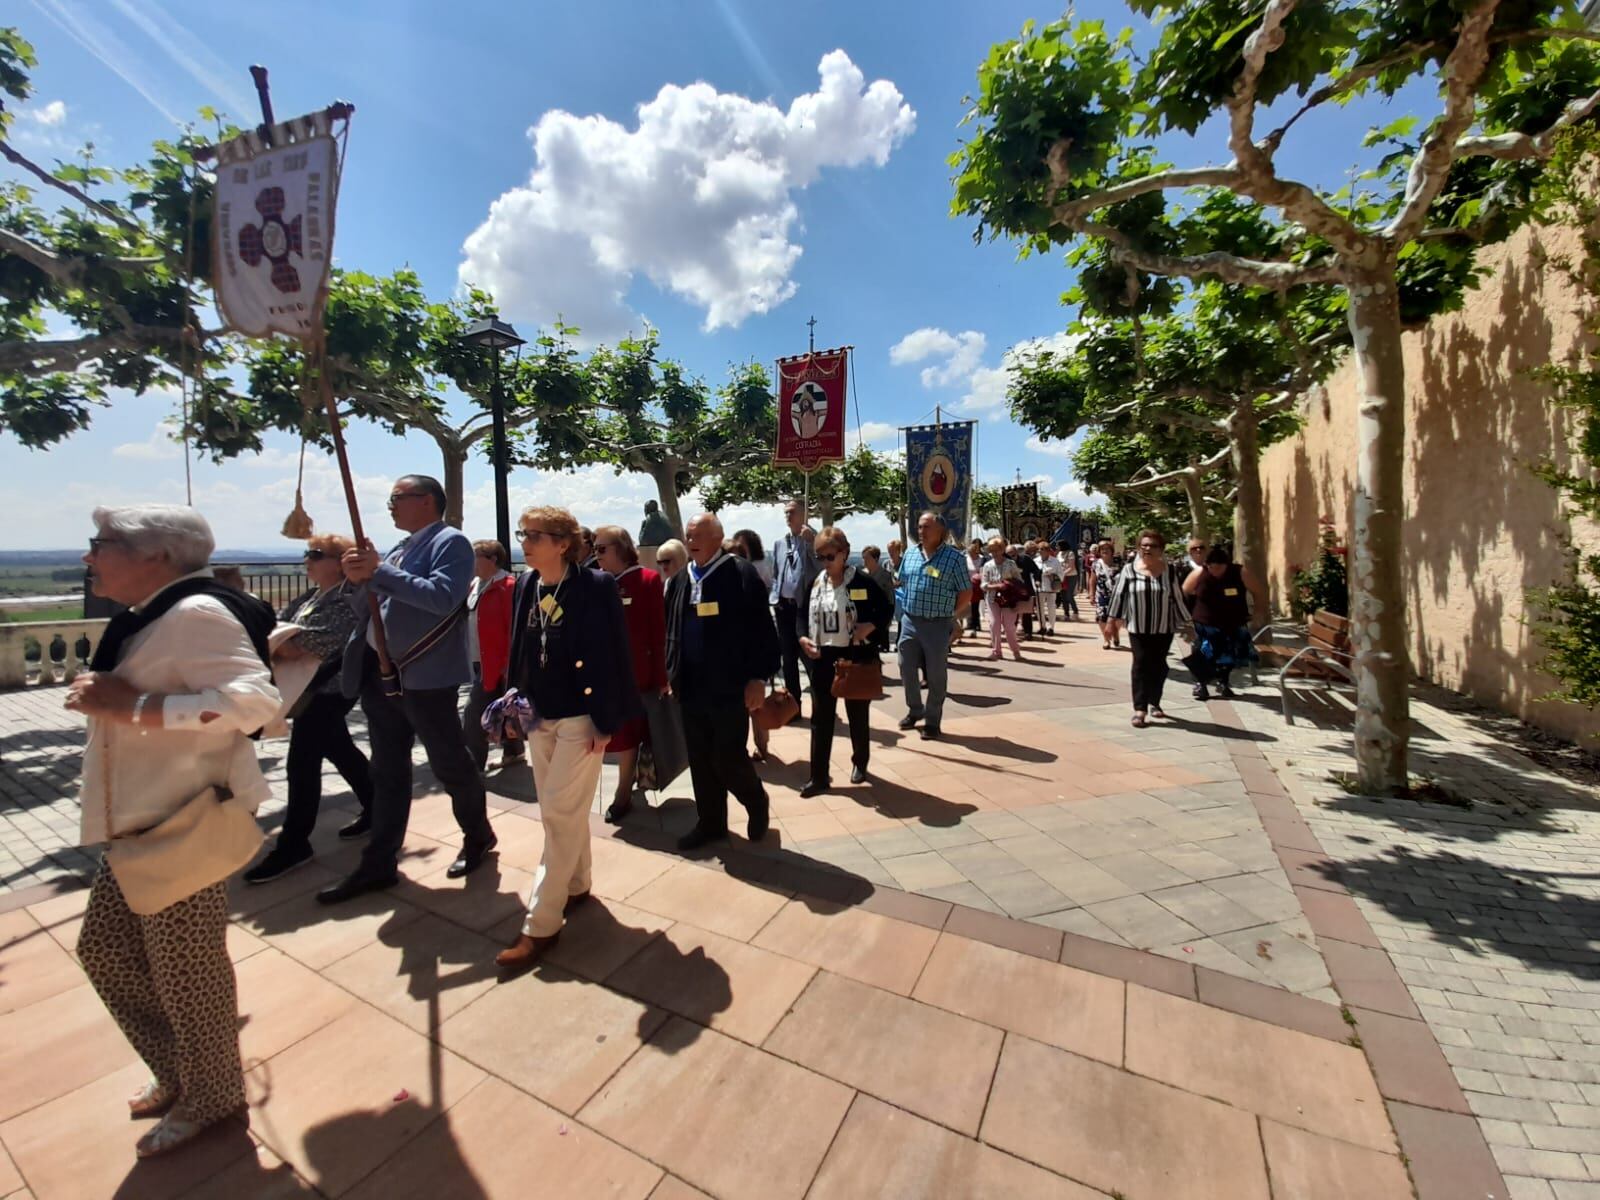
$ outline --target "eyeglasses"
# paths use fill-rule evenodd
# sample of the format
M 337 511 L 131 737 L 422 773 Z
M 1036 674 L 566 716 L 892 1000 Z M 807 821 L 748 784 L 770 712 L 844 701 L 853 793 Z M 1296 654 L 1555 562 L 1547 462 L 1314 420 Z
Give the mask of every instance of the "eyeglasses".
M 395 507 L 400 501 L 407 499 L 422 498 L 427 493 L 392 493 L 387 502 L 387 506 L 391 508 Z
M 517 529 L 516 534 L 517 539 L 524 543 L 536 543 L 543 538 L 552 538 L 564 536 L 537 529 Z
M 613 543 L 603 543 L 595 542 L 592 547 L 597 554 L 603 552 L 617 548 L 619 544 Z
M 108 544 L 120 544 L 124 539 L 114 537 L 96 536 L 88 538 L 90 553 L 97 553 L 104 546 Z

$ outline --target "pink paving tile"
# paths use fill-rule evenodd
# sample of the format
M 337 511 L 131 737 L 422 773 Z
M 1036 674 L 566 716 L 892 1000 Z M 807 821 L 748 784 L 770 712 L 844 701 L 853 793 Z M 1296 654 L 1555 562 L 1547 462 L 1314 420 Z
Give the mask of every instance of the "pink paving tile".
M 137 1197 L 141 1200 L 166 1200 L 190 1194 L 190 1190 L 238 1159 L 254 1154 L 254 1146 L 242 1123 L 230 1121 L 207 1133 L 182 1152 L 140 1163 L 133 1146 L 151 1124 L 129 1120 L 126 1101 L 149 1077 L 142 1063 L 132 1063 L 0 1124 L 0 1135 L 37 1200 L 89 1200 L 102 1197 Z
M 1356 1049 L 1134 985 L 1128 990 L 1125 1062 L 1128 1069 L 1196 1094 L 1216 1097 L 1249 1112 L 1382 1151 L 1393 1151 L 1393 1137 L 1380 1095 L 1363 1054 Z
M 1047 927 L 957 905 L 952 911 L 945 925 L 945 932 L 1053 961 L 1057 960 L 1060 953 L 1062 932 Z
M 81 976 L 79 986 L 0 1016 L 0 1120 L 5 1120 L 116 1071 L 137 1059 L 134 1052 L 106 1011 L 96 992 Z
M 448 864 L 424 878 L 403 880 L 391 893 L 399 899 L 451 922 L 477 932 L 484 932 L 514 914 L 525 912 L 533 877 L 532 872 L 491 858 L 475 872 L 461 879 L 451 880 L 445 874 Z
M 636 997 L 751 1044 L 760 1045 L 780 1022 L 815 973 L 816 967 L 679 922 L 664 932 L 606 981 L 607 987 Z
M 250 1151 L 193 1190 L 184 1192 L 180 1200 L 304 1200 L 311 1200 L 319 1194 L 285 1162 L 259 1143 L 252 1142 Z
M 1107 1193 L 1119 1193 L 1127 1200 L 1268 1200 L 1268 1185 L 1255 1117 L 1245 1112 L 1016 1035 L 1007 1036 L 982 1129 L 982 1141 Z
M 712 1200 L 706 1194 L 675 1177 L 669 1175 L 664 1177 L 650 1195 L 649 1200 Z
M 909 995 L 939 935 L 923 926 L 896 921 L 874 913 L 808 898 L 791 901 L 752 942 L 756 946 L 898 994 Z
M 24 1185 L 24 1180 L 4 1146 L 0 1144 L 0 1196 L 8 1197 L 22 1189 Z
M 1462 1200 L 1468 1198 L 1508 1196 L 1506 1186 L 1476 1118 L 1458 1112 L 1443 1112 L 1391 1100 L 1388 1106 L 1420 1200 Z
M 849 832 L 837 817 L 828 812 L 813 812 L 806 815 L 794 816 L 786 816 L 784 820 L 789 842 L 800 843 L 833 837 L 844 836 Z
M 429 914 L 424 915 L 330 966 L 324 977 L 419 1031 L 426 1033 L 496 984 L 497 970 L 492 960 L 500 948 L 496 943 Z
M 916 1197 L 920 1200 L 1004 1200 L 1025 1197 L 1029 1200 L 1103 1200 L 1103 1195 L 865 1095 L 857 1096 L 813 1187 L 811 1194 L 831 1200 L 881 1200 L 885 1198 Z
M 350 1193 L 352 1200 L 445 1200 L 449 1198 L 536 1195 L 542 1200 L 592 1200 L 599 1197 L 639 1200 L 649 1196 L 662 1176 L 661 1169 L 498 1079 L 490 1078 L 471 1091 L 457 1106 L 432 1123 Z
M 268 948 L 235 967 L 241 1022 L 241 1050 L 246 1069 L 274 1055 L 357 1007 L 359 1002 L 353 995 L 278 951 Z
M 547 962 L 590 980 L 601 981 L 638 953 L 660 932 L 673 924 L 670 919 L 636 909 L 620 902 L 595 896 L 591 901 L 579 906 L 567 917 L 560 941 L 546 956 Z M 520 932 L 524 917 L 517 915 L 495 929 L 493 938 L 498 944 L 509 945 Z
M 1382 949 L 1381 943 L 1352 897 L 1317 889 L 1297 886 L 1294 891 L 1304 914 L 1319 940 L 1331 938 L 1354 945 Z
M 376 941 L 397 939 L 404 926 L 424 915 L 422 910 L 397 898 L 392 892 L 376 892 L 333 907 L 319 903 L 313 893 L 305 893 L 241 919 L 241 925 L 286 955 L 318 971 Z
M 1464 1114 L 1469 1110 L 1457 1079 L 1431 1031 L 1424 1022 L 1352 1007 L 1351 1011 L 1380 1090 L 1386 1098 Z
M 1420 1019 L 1420 1014 L 1404 982 L 1399 976 L 1384 949 L 1351 944 L 1334 938 L 1318 936 L 1318 945 L 1336 989 L 1346 1004 L 1408 1018 Z
M 1411 1183 L 1397 1153 L 1390 1155 L 1266 1120 L 1260 1124 L 1269 1173 L 1275 1195 L 1302 1200 L 1346 1200 L 1356 1196 L 1364 1200 L 1411 1200 Z
M 718 871 L 686 863 L 680 863 L 627 898 L 630 905 L 676 920 L 681 920 L 737 940 L 748 941 L 787 903 L 787 895 L 735 879 Z
M 482 1081 L 484 1072 L 374 1009 L 362 1005 L 246 1073 L 254 1133 L 326 1195 L 341 1196 Z
M 1062 937 L 1059 959 L 1062 963 L 1191 999 L 1196 995 L 1195 969 L 1191 964 L 1101 941 L 1067 931 Z
M 1120 981 L 948 934 L 941 936 L 913 993 L 913 998 L 988 1024 L 1118 1066 L 1122 1060 L 1124 984 Z
M 969 1135 L 976 1135 L 1002 1037 L 1000 1031 L 932 1007 L 824 972 L 818 975 L 764 1045 L 771 1052 Z
M 84 977 L 77 963 L 26 909 L 0 915 L 0 990 L 0 1014 L 12 1012 L 57 995 L 81 984 Z
M 538 971 L 497 986 L 443 1024 L 440 1040 L 451 1050 L 558 1109 L 575 1113 L 666 1019 L 664 1013 L 638 1001 L 559 971 L 541 967 Z
M 850 1104 L 851 1089 L 735 1040 L 672 1017 L 578 1115 L 580 1120 L 714 1196 L 760 1196 L 764 1200 L 798 1200 L 804 1196 Z

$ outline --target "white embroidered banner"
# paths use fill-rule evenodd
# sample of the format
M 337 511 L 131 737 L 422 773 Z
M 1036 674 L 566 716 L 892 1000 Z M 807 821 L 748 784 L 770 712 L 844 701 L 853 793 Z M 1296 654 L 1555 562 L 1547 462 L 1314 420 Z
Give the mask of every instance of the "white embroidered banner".
M 326 283 L 330 266 L 337 190 L 338 152 L 325 115 L 318 114 L 274 126 L 270 147 L 253 131 L 218 146 L 214 231 L 214 275 L 218 305 L 226 325 L 251 337 L 279 333 L 307 340 L 321 331 L 320 294 Z

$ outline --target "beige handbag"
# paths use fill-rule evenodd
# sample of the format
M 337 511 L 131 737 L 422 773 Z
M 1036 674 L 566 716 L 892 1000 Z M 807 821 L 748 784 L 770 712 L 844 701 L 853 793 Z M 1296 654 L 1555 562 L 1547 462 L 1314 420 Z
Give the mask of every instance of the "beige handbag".
M 130 910 L 139 915 L 152 915 L 227 878 L 248 864 L 260 850 L 265 838 L 252 811 L 234 798 L 225 786 L 210 786 L 155 826 L 136 833 L 113 834 L 109 780 L 114 777 L 108 769 L 105 814 L 109 841 L 105 857 Z

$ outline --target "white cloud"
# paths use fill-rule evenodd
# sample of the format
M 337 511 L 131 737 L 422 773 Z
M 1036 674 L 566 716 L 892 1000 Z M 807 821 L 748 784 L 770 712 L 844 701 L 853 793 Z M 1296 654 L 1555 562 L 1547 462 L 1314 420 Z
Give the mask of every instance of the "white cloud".
M 1094 507 L 1096 502 L 1077 480 L 1066 482 L 1049 494 L 1056 500 L 1070 506 L 1079 508 Z
M 1041 438 L 1037 435 L 1032 435 L 1025 441 L 1025 448 L 1040 454 L 1070 459 L 1076 452 L 1081 439 L 1074 438 L 1063 441 L 1049 440 Z
M 111 452 L 114 457 L 139 461 L 161 461 L 174 460 L 181 457 L 181 445 L 173 439 L 174 429 L 170 423 L 163 421 L 157 424 L 148 439 L 142 442 L 123 443 L 114 447 Z
M 43 127 L 55 127 L 61 125 L 67 117 L 67 109 L 64 102 L 58 99 L 49 102 L 38 108 L 29 110 L 22 115 Z
M 638 110 L 638 124 L 631 129 L 604 117 L 549 111 L 530 131 L 536 163 L 527 183 L 496 198 L 485 221 L 464 242 L 460 279 L 490 288 L 508 312 L 543 324 L 560 315 L 582 329 L 585 341 L 608 340 L 642 324 L 625 301 L 631 284 L 639 274 L 704 310 L 707 330 L 734 325 L 783 303 L 796 291 L 790 274 L 803 249 L 790 238 L 799 216 L 794 193 L 814 183 L 824 168 L 886 163 L 892 150 L 914 131 L 915 114 L 893 82 L 870 83 L 843 50 L 835 50 L 821 58 L 819 90 L 797 97 L 785 112 L 772 103 L 719 92 L 708 83 L 665 86 Z
M 897 444 L 900 435 L 898 426 L 892 423 L 879 421 L 866 421 L 860 427 L 860 433 L 863 440 L 874 447 L 888 448 Z
M 931 358 L 941 360 L 921 371 L 921 380 L 924 387 L 932 388 L 954 384 L 968 378 L 979 365 L 986 348 L 986 336 L 980 332 L 968 330 L 956 335 L 938 328 L 924 327 L 905 336 L 890 349 L 890 361 L 894 366 L 922 362 Z

